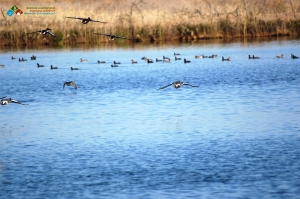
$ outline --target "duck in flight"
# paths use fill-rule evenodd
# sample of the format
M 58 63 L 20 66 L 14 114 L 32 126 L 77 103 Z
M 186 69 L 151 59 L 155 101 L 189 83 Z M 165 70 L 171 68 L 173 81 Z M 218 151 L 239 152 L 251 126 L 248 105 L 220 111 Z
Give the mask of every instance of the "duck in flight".
M 106 23 L 108 22 L 104 22 L 96 20 L 91 19 L 90 17 L 86 18 L 72 17 L 67 17 L 65 18 L 70 18 L 75 19 L 82 20 L 82 23 L 85 24 L 89 23 L 90 22 L 95 22 Z
M 29 105 L 27 104 L 22 104 L 22 103 L 12 99 L 13 98 L 6 98 L 6 96 L 1 98 L 0 97 L 1 101 L 1 104 L 2 106 L 7 105 L 10 103 L 15 103 L 23 105 Z
M 163 89 L 169 86 L 173 85 L 173 87 L 177 89 L 181 87 L 183 85 L 187 85 L 193 87 L 197 87 L 199 86 L 194 86 L 187 83 L 185 82 L 177 81 L 172 83 L 171 83 L 163 87 L 162 87 L 158 89 Z
M 66 86 L 69 86 L 73 85 L 74 88 L 77 89 L 77 84 L 76 86 L 75 82 L 71 81 L 66 81 L 63 86 L 63 90 L 66 84 Z
M 52 30 L 49 28 L 47 28 L 43 30 L 38 30 L 34 32 L 28 33 L 27 34 L 39 33 L 43 35 L 47 35 L 48 34 L 58 39 L 55 35 L 56 34 L 54 34 L 48 30 Z
M 123 37 L 124 36 L 118 36 L 115 34 L 106 34 L 96 33 L 92 33 L 98 35 L 103 35 L 109 37 L 109 40 L 112 41 L 113 41 L 118 38 L 131 40 L 131 39 Z

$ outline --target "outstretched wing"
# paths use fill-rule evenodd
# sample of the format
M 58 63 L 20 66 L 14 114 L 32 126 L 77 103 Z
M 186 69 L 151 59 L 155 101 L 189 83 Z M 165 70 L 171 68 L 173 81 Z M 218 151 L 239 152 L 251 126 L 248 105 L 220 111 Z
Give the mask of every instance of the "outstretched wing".
M 15 100 L 11 100 L 12 103 L 15 103 L 23 105 L 27 105 L 29 104 L 24 104 Z
M 53 33 L 48 31 L 47 33 L 54 37 L 58 39 L 54 33 L 53 35 Z
M 198 86 L 191 85 L 185 82 L 181 83 L 184 85 L 187 85 L 193 87 L 200 87 Z
M 27 34 L 31 34 L 35 33 L 42 32 L 42 30 L 38 30 L 38 31 L 31 32 L 29 33 L 25 33 Z
M 3 97 L 0 98 L 1 99 L 3 99 L 7 97 L 5 96 Z
M 63 90 L 66 84 L 66 81 L 63 85 Z
M 92 33 L 98 35 L 111 36 L 110 34 L 106 34 L 96 33 Z
M 162 87 L 158 89 L 163 89 L 169 86 L 173 85 L 173 83 L 171 83 L 163 87 Z
M 75 87 L 73 88 L 77 89 L 77 84 L 76 86 L 75 82 L 72 81 L 71 84 Z
M 67 17 L 65 18 L 70 18 L 75 19 L 84 20 L 86 18 L 82 18 L 72 17 Z
M 89 21 L 94 22 L 106 23 L 108 22 L 97 21 L 99 20 L 92 20 L 92 19 Z

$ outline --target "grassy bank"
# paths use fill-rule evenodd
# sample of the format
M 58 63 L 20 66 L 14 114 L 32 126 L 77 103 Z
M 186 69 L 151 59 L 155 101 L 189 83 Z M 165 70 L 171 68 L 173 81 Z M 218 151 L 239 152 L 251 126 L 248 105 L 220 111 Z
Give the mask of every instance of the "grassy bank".
M 1 6 L 0 26 L 0 45 L 28 45 L 47 44 L 54 45 L 109 42 L 106 37 L 93 34 L 93 32 L 118 34 L 129 38 L 133 38 L 135 42 L 144 42 L 164 40 L 193 40 L 217 38 L 258 37 L 291 36 L 300 36 L 300 2 L 295 0 L 255 0 L 251 1 L 241 0 L 167 0 L 163 1 L 157 0 L 150 1 L 142 0 L 104 0 L 100 1 L 94 0 L 85 0 L 79 1 L 67 0 L 62 2 L 58 2 L 54 0 L 42 0 L 38 2 L 32 1 L 15 1 L 12 5 L 11 1 L 4 1 Z M 55 15 L 25 14 L 20 16 L 14 15 L 10 17 L 6 15 L 7 10 L 12 7 L 13 4 L 17 5 L 23 12 L 29 12 L 28 7 L 37 7 L 46 6 L 55 7 Z M 50 27 L 60 40 L 38 34 L 26 34 L 26 33 L 46 28 Z M 109 22 L 106 24 L 91 22 L 85 25 L 78 20 L 65 18 L 68 16 L 79 17 L 91 17 L 92 19 Z M 116 42 L 129 42 L 126 40 L 119 40 Z

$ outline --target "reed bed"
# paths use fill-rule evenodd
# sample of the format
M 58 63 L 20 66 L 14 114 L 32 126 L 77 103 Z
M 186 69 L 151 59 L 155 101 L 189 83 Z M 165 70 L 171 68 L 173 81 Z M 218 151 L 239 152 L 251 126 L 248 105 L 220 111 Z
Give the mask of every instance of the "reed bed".
M 20 16 L 14 15 L 10 17 L 5 14 L 12 5 L 11 1 L 5 0 L 0 7 L 1 11 L 0 18 L 0 45 L 29 45 L 44 44 L 57 45 L 86 43 L 91 44 L 105 42 L 109 42 L 107 37 L 93 34 L 95 32 L 121 35 L 128 38 L 132 38 L 134 42 L 148 42 L 174 40 L 193 40 L 217 38 L 256 37 L 291 36 L 300 36 L 300 1 L 292 0 L 255 0 L 251 1 L 243 0 L 167 0 L 163 1 L 157 0 L 150 1 L 142 0 L 83 0 L 79 1 L 69 0 L 58 2 L 54 0 L 26 1 L 15 1 L 14 4 L 18 6 L 24 12 L 29 11 L 26 7 L 33 7 L 48 6 L 55 7 L 55 15 L 24 14 Z M 95 23 L 82 24 L 80 20 L 65 18 L 69 16 L 78 17 L 90 17 L 93 19 L 108 22 L 107 24 Z M 59 39 L 54 39 L 49 36 L 43 36 L 39 34 L 25 34 L 38 30 L 47 28 L 48 26 Z M 127 42 L 129 41 L 120 39 L 116 42 Z

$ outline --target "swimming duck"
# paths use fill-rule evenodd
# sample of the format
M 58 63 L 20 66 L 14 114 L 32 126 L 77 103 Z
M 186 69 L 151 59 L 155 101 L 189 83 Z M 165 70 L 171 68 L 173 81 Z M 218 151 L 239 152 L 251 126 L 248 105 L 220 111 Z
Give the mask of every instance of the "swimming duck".
M 38 69 L 40 67 L 44 67 L 44 65 L 40 65 L 38 62 L 37 65 Z
M 27 61 L 28 60 L 23 58 L 23 56 L 21 60 L 19 57 L 19 62 L 23 61 Z
M 184 63 L 190 63 L 191 61 L 184 59 Z
M 210 58 L 214 58 L 218 56 L 215 54 L 212 55 L 207 57 Z
M 175 53 L 174 51 L 174 56 L 181 55 L 179 53 Z
M 280 56 L 276 56 L 276 58 L 283 58 L 284 56 L 282 53 Z
M 51 64 L 50 68 L 51 70 L 54 69 L 58 69 L 58 67 L 53 67 Z
M 99 61 L 98 59 L 98 63 L 101 64 L 105 63 L 105 61 Z
M 162 62 L 164 60 L 160 60 L 156 58 L 156 62 Z
M 55 35 L 56 34 L 54 34 L 48 30 L 52 30 L 49 28 L 44 29 L 46 30 L 38 30 L 34 32 L 28 33 L 27 34 L 39 33 L 38 32 L 41 34 L 46 35 L 48 34 L 58 39 Z
M 36 56 L 33 55 L 31 58 L 31 60 L 36 60 Z
M 118 67 L 118 65 L 114 64 L 112 65 L 110 66 L 112 67 Z
M 294 59 L 298 59 L 300 57 L 294 56 L 296 55 L 291 54 L 291 58 Z
M 66 81 L 65 83 L 64 81 L 63 88 L 64 90 L 65 85 L 68 86 L 74 85 L 73 86 L 76 90 L 77 88 L 77 86 L 74 81 Z
M 132 64 L 137 64 L 137 61 L 134 61 L 133 59 L 131 60 Z
M 82 20 L 83 25 L 84 24 L 87 24 L 89 22 L 95 22 L 106 23 L 108 22 L 104 22 L 96 20 L 91 19 L 90 17 L 86 18 L 71 17 L 67 17 L 65 18 L 70 18 L 75 19 Z
M 175 55 L 175 60 L 181 60 L 181 58 L 177 58 Z
M 75 68 L 71 67 L 71 70 L 78 70 L 78 68 Z
M 146 59 L 147 63 L 153 63 L 152 59 L 147 59 L 147 61 Z
M 11 58 L 12 60 L 15 59 L 16 59 L 16 58 L 12 56 Z
M 202 58 L 200 59 L 204 58 L 204 55 L 201 55 L 197 56 L 196 54 L 195 58 Z
M 222 61 L 231 61 L 231 58 L 230 57 L 226 58 L 222 57 Z
M 253 55 L 252 54 L 252 59 L 260 59 L 260 57 L 256 57 Z
M 119 62 L 114 61 L 115 66 L 117 64 L 122 64 Z
M 163 62 L 166 63 L 170 63 L 171 59 L 164 59 Z
M 113 41 L 117 38 L 126 39 L 131 40 L 131 39 L 123 37 L 124 36 L 118 36 L 115 34 L 106 34 L 94 33 L 92 34 L 103 35 L 109 37 L 109 40 L 112 41 Z
M 177 89 L 181 87 L 181 85 L 187 85 L 193 87 L 197 87 L 199 86 L 194 86 L 187 83 L 185 82 L 177 81 L 172 83 L 171 83 L 163 87 L 162 87 L 158 89 L 163 89 L 169 86 L 173 85 L 173 87 Z
M 0 65 L 0 68 L 4 68 L 4 65 Z
M 1 101 L 1 104 L 2 106 L 7 105 L 10 103 L 15 103 L 23 105 L 29 105 L 27 104 L 22 104 L 22 103 L 12 99 L 13 98 L 6 98 L 6 96 L 1 98 L 0 97 Z
M 87 62 L 89 60 L 85 59 L 80 58 L 80 62 Z
M 171 58 L 167 57 L 163 56 L 163 59 L 169 59 Z

